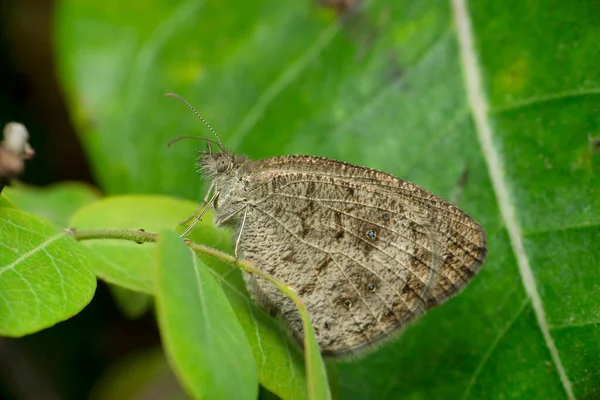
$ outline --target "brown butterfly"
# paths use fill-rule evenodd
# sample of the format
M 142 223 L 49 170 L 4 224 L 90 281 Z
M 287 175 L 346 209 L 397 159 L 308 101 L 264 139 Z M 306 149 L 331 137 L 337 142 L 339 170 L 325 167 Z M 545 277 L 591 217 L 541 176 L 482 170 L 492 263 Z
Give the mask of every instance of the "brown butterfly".
M 486 232 L 476 221 L 453 205 L 416 185 L 379 171 L 321 157 L 309 156 L 279 156 L 256 161 L 227 151 L 216 134 L 217 140 L 199 138 L 208 142 L 208 150 L 199 152 L 198 164 L 204 178 L 211 184 L 204 209 L 213 206 L 215 224 L 233 227 L 235 231 L 235 254 L 253 262 L 258 268 L 295 288 L 305 303 L 312 320 L 319 346 L 324 355 L 343 356 L 371 347 L 386 338 L 391 337 L 410 321 L 457 293 L 477 274 L 487 255 Z M 302 340 L 303 330 L 300 316 L 292 301 L 264 279 L 245 273 L 248 290 L 260 306 L 282 318 L 298 341 Z M 168 94 L 183 101 L 210 129 L 214 131 L 186 101 L 176 95 Z M 184 234 L 202 217 L 202 210 Z M 213 152 L 211 144 L 218 146 L 220 151 Z

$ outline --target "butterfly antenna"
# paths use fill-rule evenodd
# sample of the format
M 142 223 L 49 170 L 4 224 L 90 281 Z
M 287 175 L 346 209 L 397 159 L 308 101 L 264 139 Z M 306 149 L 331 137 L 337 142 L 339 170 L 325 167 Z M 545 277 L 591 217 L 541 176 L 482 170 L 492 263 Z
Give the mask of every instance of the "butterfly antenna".
M 207 122 L 185 99 L 178 95 L 173 93 L 167 93 L 166 92 L 165 97 L 172 97 L 177 99 L 183 103 L 201 120 L 210 131 L 214 134 L 217 139 L 218 145 L 221 149 L 223 151 L 225 151 L 225 148 L 219 137 L 216 132 Z
M 209 143 L 212 143 L 217 145 L 218 147 L 221 144 L 215 141 L 204 137 L 196 136 L 182 135 L 184 136 L 180 136 L 170 141 L 167 145 L 167 147 L 169 147 L 174 143 L 182 139 L 189 138 L 197 139 L 205 141 Z

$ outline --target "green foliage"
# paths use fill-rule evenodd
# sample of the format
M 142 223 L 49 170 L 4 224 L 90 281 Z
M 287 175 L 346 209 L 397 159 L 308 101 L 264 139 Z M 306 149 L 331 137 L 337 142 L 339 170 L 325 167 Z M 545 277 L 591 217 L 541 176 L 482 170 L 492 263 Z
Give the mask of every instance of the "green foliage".
M 91 203 L 95 195 L 82 194 L 74 202 L 55 195 L 8 193 L 19 207 L 79 229 L 144 229 L 150 232 L 176 228 L 177 222 L 191 215 L 205 192 L 193 164 L 196 150 L 205 143 L 181 142 L 167 149 L 166 143 L 180 134 L 211 135 L 183 105 L 161 96 L 168 91 L 182 94 L 214 126 L 226 146 L 256 158 L 286 154 L 315 154 L 380 169 L 416 183 L 452 201 L 481 222 L 488 232 L 489 258 L 478 277 L 461 294 L 408 327 L 402 336 L 365 357 L 331 363 L 329 375 L 340 398 L 483 399 L 510 398 L 594 398 L 599 396 L 598 355 L 600 351 L 600 185 L 599 116 L 596 105 L 600 86 L 597 10 L 596 3 L 533 0 L 502 2 L 487 0 L 468 2 L 468 22 L 457 12 L 464 1 L 371 0 L 341 24 L 334 14 L 310 1 L 287 2 L 231 0 L 216 1 L 86 2 L 58 1 L 55 21 L 58 62 L 71 113 L 103 190 L 113 196 Z M 0 196 L 0 334 L 18 336 L 48 327 L 77 313 L 90 299 L 94 290 L 92 271 L 101 279 L 137 292 L 158 296 L 159 315 L 171 361 L 189 393 L 197 395 L 229 370 L 243 374 L 245 396 L 256 396 L 255 364 L 260 384 L 283 399 L 304 398 L 308 395 L 302 357 L 276 324 L 250 301 L 238 270 L 207 256 L 193 258 L 171 232 L 159 246 L 104 239 L 78 243 L 50 222 L 17 209 Z M 190 239 L 231 253 L 228 233 L 211 227 L 209 216 L 192 233 Z M 228 345 L 239 344 L 239 359 L 219 353 L 209 342 L 208 321 L 236 334 Z M 198 296 L 186 302 L 201 287 L 211 292 L 210 301 Z M 133 193 L 183 196 L 187 201 Z M 228 340 L 222 330 L 213 333 L 222 341 Z
M 17 209 L 0 207 L 0 242 L 2 248 L 0 254 L 0 336 L 22 336 L 49 327 L 78 313 L 92 299 L 96 286 L 96 281 L 85 252 L 71 236 L 43 218 Z
M 43 189 L 25 185 L 17 184 L 5 188 L 2 193 L 18 205 L 21 208 L 44 218 L 62 227 L 68 227 L 71 216 L 79 209 L 85 205 L 93 202 L 100 197 L 100 193 L 90 185 L 73 182 L 66 182 L 49 186 Z
M 258 393 L 258 381 L 256 367 L 249 344 L 231 306 L 219 284 L 206 266 L 199 266 L 197 257 L 173 231 L 163 231 L 157 244 L 156 271 L 156 301 L 162 340 L 173 367 L 178 372 L 182 382 L 194 398 L 255 399 Z
M 194 212 L 198 206 L 194 203 L 167 197 L 135 195 L 131 196 L 107 197 L 80 209 L 71 219 L 70 226 L 81 231 L 91 229 L 143 229 L 150 232 L 156 232 L 168 228 L 174 229 L 179 221 L 183 220 Z M 129 289 L 153 295 L 155 289 L 154 254 L 154 245 L 150 243 L 139 244 L 130 241 L 101 239 L 86 241 L 81 244 L 94 252 L 94 268 L 96 275 L 107 282 L 114 283 Z M 226 238 L 226 232 L 217 232 L 220 238 Z M 206 222 L 199 227 L 207 227 Z M 211 235 L 216 230 L 212 228 Z
M 246 291 L 240 272 L 235 268 L 212 257 L 200 256 L 201 261 L 209 266 L 226 294 L 249 341 L 255 358 L 261 383 L 271 391 L 285 398 L 305 398 L 306 382 L 303 374 L 304 366 L 301 355 L 277 324 L 255 305 Z M 150 233 L 176 227 L 178 222 L 193 214 L 197 208 L 197 204 L 164 196 L 129 195 L 108 197 L 80 209 L 72 218 L 71 225 L 81 231 L 93 229 L 99 230 L 112 228 L 135 229 L 144 226 Z M 84 240 L 81 244 L 91 251 L 90 257 L 95 258 L 94 269 L 98 277 L 108 282 L 143 293 L 156 294 L 155 251 L 153 242 L 141 244 L 115 239 Z M 217 229 L 212 225 L 210 212 L 187 236 L 190 240 L 232 253 L 230 236 L 227 231 Z M 204 352 L 197 353 L 198 347 L 192 342 L 179 344 L 186 347 L 184 352 L 201 358 Z M 185 275 L 180 274 L 172 267 L 173 279 L 185 279 Z M 207 302 L 208 306 L 220 307 L 218 303 Z M 195 307 L 190 307 L 189 313 L 197 312 Z M 221 341 L 225 340 L 220 333 L 216 332 Z

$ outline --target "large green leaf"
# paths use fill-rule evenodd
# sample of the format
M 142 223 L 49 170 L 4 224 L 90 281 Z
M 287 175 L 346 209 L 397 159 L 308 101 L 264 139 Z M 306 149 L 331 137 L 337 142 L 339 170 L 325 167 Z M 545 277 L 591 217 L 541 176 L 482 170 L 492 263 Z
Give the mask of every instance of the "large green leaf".
M 596 98 L 600 90 L 598 6 L 592 1 L 493 0 L 369 1 L 343 24 L 312 1 L 285 2 L 232 0 L 197 2 L 84 2 L 64 0 L 58 3 L 56 27 L 61 74 L 80 133 L 98 177 L 108 192 L 171 192 L 197 199 L 201 182 L 193 171 L 194 150 L 205 144 L 182 142 L 168 149 L 164 145 L 177 134 L 210 134 L 181 104 L 161 97 L 167 90 L 180 93 L 193 103 L 218 131 L 226 145 L 255 158 L 292 153 L 318 154 L 377 168 L 416 183 L 455 202 L 484 225 L 489 233 L 489 258 L 480 275 L 461 294 L 416 322 L 398 339 L 367 357 L 338 364 L 343 398 L 593 398 L 599 395 L 600 311 L 600 238 L 599 153 L 600 120 Z

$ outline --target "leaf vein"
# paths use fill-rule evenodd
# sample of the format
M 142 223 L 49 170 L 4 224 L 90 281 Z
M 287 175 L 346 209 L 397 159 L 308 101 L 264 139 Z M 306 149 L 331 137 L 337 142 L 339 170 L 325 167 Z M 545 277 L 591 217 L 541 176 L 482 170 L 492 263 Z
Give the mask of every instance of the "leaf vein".
M 19 257 L 11 263 L 3 267 L 0 267 L 0 275 L 7 271 L 15 268 L 19 264 L 31 256 L 42 250 L 58 239 L 63 237 L 65 234 L 61 232 L 61 233 L 55 235 L 45 240 Z
M 490 109 L 486 99 L 482 80 L 483 74 L 478 63 L 476 47 L 466 0 L 452 0 L 452 5 L 456 26 L 459 46 L 468 101 L 472 110 L 476 131 L 494 190 L 501 215 L 504 221 L 517 262 L 523 284 L 532 304 L 541 333 L 548 348 L 566 394 L 570 400 L 575 399 L 571 383 L 563 365 L 555 343 L 550 333 L 549 328 L 541 298 L 523 241 L 523 237 L 514 206 L 511 199 L 509 186 L 498 150 L 494 145 L 492 127 L 489 118 Z

